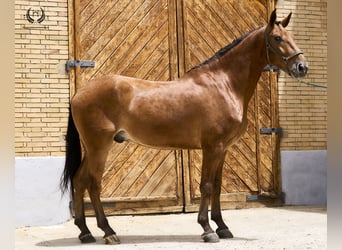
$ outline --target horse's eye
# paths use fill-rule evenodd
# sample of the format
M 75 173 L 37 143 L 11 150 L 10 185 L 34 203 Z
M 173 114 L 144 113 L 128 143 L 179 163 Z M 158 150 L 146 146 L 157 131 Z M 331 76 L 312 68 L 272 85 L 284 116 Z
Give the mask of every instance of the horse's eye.
M 282 40 L 283 39 L 279 36 L 275 36 L 274 39 L 277 43 L 281 42 Z

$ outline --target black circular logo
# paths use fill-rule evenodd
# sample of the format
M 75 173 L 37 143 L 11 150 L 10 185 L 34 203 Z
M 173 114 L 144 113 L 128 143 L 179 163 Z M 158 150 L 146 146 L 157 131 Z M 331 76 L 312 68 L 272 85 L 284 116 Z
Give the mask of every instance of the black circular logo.
M 45 13 L 43 9 L 43 8 L 40 7 L 40 9 L 35 9 L 29 8 L 26 13 L 26 19 L 31 23 L 42 23 L 45 19 Z

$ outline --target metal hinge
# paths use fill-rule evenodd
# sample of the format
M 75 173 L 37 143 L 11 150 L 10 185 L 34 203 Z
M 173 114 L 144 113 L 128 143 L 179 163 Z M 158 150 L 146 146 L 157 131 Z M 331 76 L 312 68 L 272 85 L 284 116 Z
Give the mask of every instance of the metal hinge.
M 278 134 L 280 138 L 281 137 L 283 136 L 283 132 L 282 128 L 260 128 L 260 134 L 265 134 L 269 135 L 273 133 L 277 134 L 277 136 Z
M 68 60 L 66 63 L 66 71 L 69 72 L 71 67 L 77 67 L 75 66 L 86 67 L 95 67 L 95 62 L 91 61 L 87 61 L 73 60 Z

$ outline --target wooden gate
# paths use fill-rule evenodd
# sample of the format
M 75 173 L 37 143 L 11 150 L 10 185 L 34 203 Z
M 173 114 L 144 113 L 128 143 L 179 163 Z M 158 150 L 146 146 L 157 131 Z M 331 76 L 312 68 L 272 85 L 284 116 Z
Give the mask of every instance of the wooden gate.
M 89 79 L 105 74 L 113 73 L 153 80 L 170 80 L 178 78 L 193 66 L 210 57 L 219 49 L 250 30 L 266 23 L 269 10 L 272 6 L 272 1 L 241 1 L 213 0 L 209 1 L 155 0 L 127 0 L 123 1 L 89 0 L 69 0 L 70 31 L 70 59 L 95 62 L 95 68 L 83 68 L 77 67 L 70 72 L 70 77 L 74 84 L 71 88 L 72 94 Z M 191 211 L 198 210 L 201 152 L 185 150 L 160 150 L 147 148 L 131 143 L 117 144 L 113 143 L 106 166 L 103 181 L 102 199 L 107 214 L 120 214 Z M 276 82 L 274 73 L 267 72 L 262 75 L 256 93 L 251 101 L 248 112 L 249 126 L 242 139 L 228 152 L 224 168 L 222 194 L 223 207 L 247 207 L 246 196 L 263 192 L 279 192 L 278 159 L 278 140 L 276 136 L 259 136 L 260 127 L 277 127 Z
M 278 162 L 279 143 L 277 136 L 262 136 L 258 133 L 262 127 L 278 127 L 276 73 L 264 72 L 261 77 L 254 95 L 249 103 L 248 114 L 248 126 L 247 131 L 237 143 L 230 148 L 227 154 L 223 170 L 223 175 L 221 203 L 222 208 L 243 207 L 254 205 L 246 203 L 246 196 L 260 194 L 273 196 L 281 191 L 279 185 Z M 184 47 L 184 53 L 180 61 L 184 62 L 185 72 L 209 57 L 221 48 L 227 45 L 227 41 L 231 41 L 253 29 L 267 23 L 269 14 L 273 8 L 272 1 L 218 1 L 192 0 L 183 2 L 182 14 L 183 26 L 182 35 Z M 202 156 L 201 151 L 193 150 L 188 152 L 185 166 L 185 189 L 186 211 L 197 211 L 200 199 L 200 192 L 199 187 Z

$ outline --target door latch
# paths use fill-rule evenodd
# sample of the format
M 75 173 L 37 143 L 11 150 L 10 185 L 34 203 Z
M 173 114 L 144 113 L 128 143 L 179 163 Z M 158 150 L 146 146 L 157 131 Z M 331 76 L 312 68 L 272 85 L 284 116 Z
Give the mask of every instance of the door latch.
M 278 135 L 280 136 L 278 137 L 282 137 L 283 135 L 283 129 L 281 128 L 260 128 L 260 134 L 262 134 L 269 135 L 274 133 Z
M 75 66 L 86 67 L 95 67 L 95 62 L 91 61 L 87 61 L 73 60 L 68 60 L 66 63 L 66 71 L 69 72 L 71 67 L 77 67 Z

